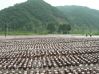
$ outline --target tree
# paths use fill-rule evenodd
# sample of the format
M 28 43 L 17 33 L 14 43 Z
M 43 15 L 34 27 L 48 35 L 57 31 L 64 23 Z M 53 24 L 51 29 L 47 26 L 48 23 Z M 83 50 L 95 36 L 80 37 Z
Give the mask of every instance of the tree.
M 47 25 L 47 29 L 49 33 L 54 33 L 56 30 L 55 24 L 51 23 Z
M 61 24 L 59 27 L 59 32 L 65 34 L 69 33 L 70 29 L 71 31 L 71 26 L 68 24 Z

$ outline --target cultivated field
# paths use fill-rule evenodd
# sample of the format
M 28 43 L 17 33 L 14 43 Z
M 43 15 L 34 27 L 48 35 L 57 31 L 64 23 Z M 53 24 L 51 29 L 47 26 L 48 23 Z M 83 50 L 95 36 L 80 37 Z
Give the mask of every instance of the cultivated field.
M 19 37 L 10 37 L 4 38 L 2 35 L 0 38 L 0 74 L 99 74 L 99 37 L 93 37 L 75 36 L 65 36 L 59 35 L 53 36 L 55 35 L 50 36 L 50 35 L 48 36 L 31 36 L 27 37 L 23 36 Z

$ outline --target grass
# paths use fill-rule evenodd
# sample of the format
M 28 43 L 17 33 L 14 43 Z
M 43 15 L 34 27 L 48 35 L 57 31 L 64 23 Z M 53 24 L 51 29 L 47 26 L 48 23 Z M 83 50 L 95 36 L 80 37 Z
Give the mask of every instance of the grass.
M 25 32 L 19 31 L 15 31 L 17 32 L 7 32 L 6 35 L 46 35 L 48 33 L 37 33 L 29 32 L 23 31 Z M 0 32 L 0 35 L 5 35 L 5 32 Z
M 50 33 L 44 32 L 38 33 L 23 31 L 25 32 L 20 31 L 16 31 L 14 32 L 7 32 L 6 35 L 46 35 Z M 89 34 L 95 35 L 99 35 L 99 32 L 90 32 L 92 33 L 86 32 L 87 33 L 83 32 L 71 32 L 68 34 L 73 34 L 77 35 L 75 34 L 80 35 L 84 35 L 86 34 L 91 35 Z M 0 35 L 5 35 L 5 32 L 0 32 Z M 57 34 L 59 33 L 55 33 L 53 34 Z

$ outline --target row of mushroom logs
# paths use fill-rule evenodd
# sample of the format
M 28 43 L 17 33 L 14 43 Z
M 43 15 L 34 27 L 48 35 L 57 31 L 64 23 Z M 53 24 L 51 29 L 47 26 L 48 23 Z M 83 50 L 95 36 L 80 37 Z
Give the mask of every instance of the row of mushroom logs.
M 11 73 L 22 74 L 22 73 L 27 74 L 61 74 L 65 74 L 67 71 L 67 73 L 76 74 L 78 73 L 79 74 L 79 72 L 83 74 L 91 74 L 86 72 L 89 71 L 93 73 L 98 73 L 99 69 L 99 49 L 98 44 L 99 40 L 98 38 L 88 39 L 79 39 L 71 38 L 73 39 L 57 38 L 51 38 L 47 37 L 49 38 L 42 38 L 24 39 L 19 39 L 5 40 L 1 40 L 0 43 L 0 72 L 1 74 L 3 73 L 7 74 Z M 90 66 L 92 67 L 96 67 L 94 68 L 90 68 Z M 81 68 L 78 67 L 81 66 Z

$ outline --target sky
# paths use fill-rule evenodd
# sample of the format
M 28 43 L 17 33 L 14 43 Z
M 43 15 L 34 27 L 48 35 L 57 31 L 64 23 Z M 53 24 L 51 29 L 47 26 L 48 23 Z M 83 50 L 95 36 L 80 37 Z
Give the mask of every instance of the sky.
M 6 8 L 10 6 L 13 6 L 14 4 L 24 2 L 28 0 L 0 0 L 0 10 Z
M 43 0 L 45 1 L 53 6 L 58 6 L 71 5 L 76 5 L 89 7 L 93 9 L 95 9 L 99 10 L 99 0 Z M 12 6 L 17 3 L 19 3 L 27 1 L 28 0 L 0 0 L 0 10 L 6 8 L 10 6 Z

